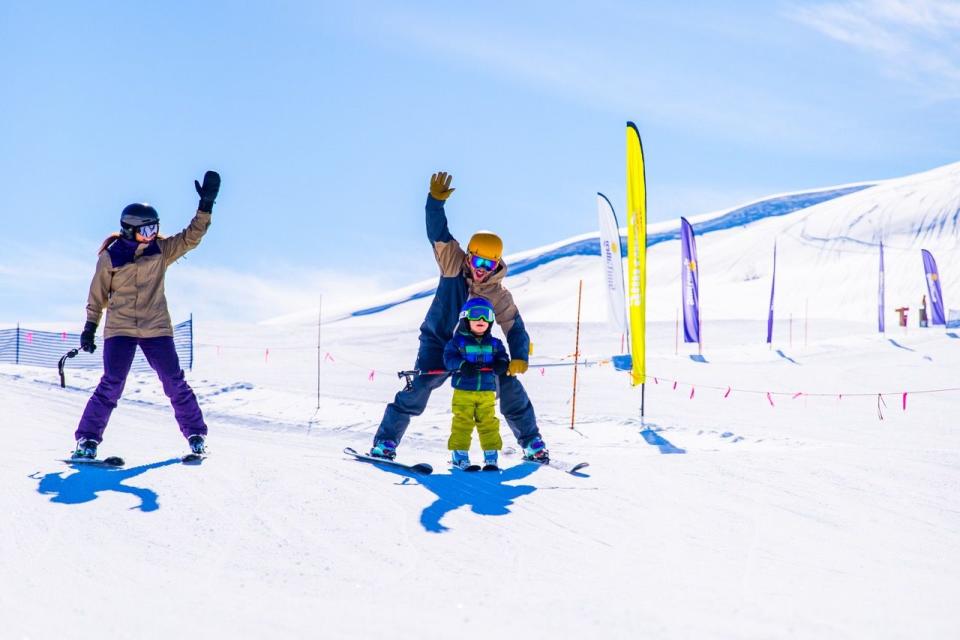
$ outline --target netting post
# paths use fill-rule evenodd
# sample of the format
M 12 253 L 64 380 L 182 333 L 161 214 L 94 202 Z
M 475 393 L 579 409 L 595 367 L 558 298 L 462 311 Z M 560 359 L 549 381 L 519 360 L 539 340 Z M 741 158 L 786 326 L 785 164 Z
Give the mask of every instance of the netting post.
M 189 361 L 189 370 L 192 371 L 194 360 L 194 344 L 193 321 L 193 315 L 191 311 L 190 316 L 190 321 L 189 344 L 190 348 L 189 353 L 190 354 Z

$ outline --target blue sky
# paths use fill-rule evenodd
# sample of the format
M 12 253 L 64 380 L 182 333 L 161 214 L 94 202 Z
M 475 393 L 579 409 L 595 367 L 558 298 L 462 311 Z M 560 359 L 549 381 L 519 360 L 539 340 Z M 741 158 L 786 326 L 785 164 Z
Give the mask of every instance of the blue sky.
M 600 1 L 589 3 L 525 2 L 268 2 L 228 3 L 0 2 L 0 65 L 4 86 L 0 109 L 0 220 L 7 232 L 0 237 L 0 322 L 83 319 L 83 307 L 97 247 L 128 202 L 149 201 L 159 209 L 163 233 L 185 225 L 197 204 L 191 181 L 212 167 L 224 176 L 213 227 L 201 247 L 171 271 L 168 290 L 175 316 L 200 306 L 206 314 L 259 320 L 332 298 L 399 286 L 436 273 L 424 234 L 422 208 L 431 171 L 449 170 L 458 189 L 448 207 L 452 233 L 463 240 L 480 227 L 502 234 L 509 253 L 595 229 L 595 192 L 604 191 L 621 213 L 624 199 L 624 122 L 638 123 L 647 153 L 650 220 L 654 221 L 726 208 L 771 193 L 903 175 L 960 160 L 960 2 L 838 1 L 828 2 L 648 3 Z

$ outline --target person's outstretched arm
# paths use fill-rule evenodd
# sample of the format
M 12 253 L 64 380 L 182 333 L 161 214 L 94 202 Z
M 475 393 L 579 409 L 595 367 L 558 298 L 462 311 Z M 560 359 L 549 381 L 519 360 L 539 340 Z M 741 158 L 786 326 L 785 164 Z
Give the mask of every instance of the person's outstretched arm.
M 207 171 L 204 176 L 203 185 L 195 180 L 195 187 L 200 198 L 197 212 L 188 226 L 176 235 L 158 240 L 159 245 L 163 253 L 166 265 L 170 265 L 191 250 L 197 247 L 210 226 L 212 209 L 220 188 L 220 175 L 213 171 Z
M 449 277 L 458 275 L 462 269 L 465 253 L 449 231 L 444 207 L 444 203 L 456 189 L 450 187 L 453 177 L 445 172 L 439 172 L 431 176 L 430 192 L 425 207 L 427 236 L 433 247 L 437 262 L 443 276 Z

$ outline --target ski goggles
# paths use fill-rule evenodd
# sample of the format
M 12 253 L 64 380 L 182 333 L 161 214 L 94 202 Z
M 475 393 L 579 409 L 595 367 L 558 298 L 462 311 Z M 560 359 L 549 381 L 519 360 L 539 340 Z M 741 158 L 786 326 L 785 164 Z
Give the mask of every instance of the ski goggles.
M 497 268 L 499 261 L 485 258 L 471 254 L 469 257 L 469 263 L 472 268 L 477 269 L 481 269 L 489 271 L 493 271 Z
M 158 223 L 154 223 L 150 224 L 146 224 L 138 227 L 137 226 L 136 233 L 144 238 L 150 238 L 154 236 L 158 233 L 159 225 Z
M 495 317 L 493 309 L 488 307 L 472 307 L 461 312 L 460 317 L 472 321 L 483 320 L 489 323 L 493 323 Z

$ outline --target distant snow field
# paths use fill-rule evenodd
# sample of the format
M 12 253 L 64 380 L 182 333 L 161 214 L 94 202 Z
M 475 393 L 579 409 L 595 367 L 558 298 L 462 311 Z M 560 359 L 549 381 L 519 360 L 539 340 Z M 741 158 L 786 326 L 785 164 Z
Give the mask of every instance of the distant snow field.
M 947 307 L 960 308 L 960 163 L 929 172 L 876 184 L 783 214 L 712 229 L 699 236 L 704 349 L 676 342 L 680 258 L 678 241 L 667 239 L 650 247 L 647 416 L 639 417 L 641 392 L 607 362 L 621 342 L 605 322 L 599 256 L 577 254 L 542 260 L 508 280 L 535 344 L 531 369 L 523 378 L 552 454 L 558 461 L 591 463 L 579 476 L 519 462 L 519 454 L 505 455 L 502 474 L 453 474 L 446 468 L 450 389 L 437 390 L 425 414 L 413 420 L 400 449 L 400 460 L 432 463 L 434 475 L 421 476 L 350 460 L 342 448 L 367 449 L 385 406 L 401 386 L 395 372 L 413 366 L 418 327 L 430 299 L 412 295 L 433 285 L 420 282 L 387 299 L 342 301 L 323 325 L 317 349 L 316 309 L 258 326 L 198 323 L 195 368 L 188 374 L 209 423 L 211 456 L 198 467 L 178 463 L 186 448 L 159 384 L 151 374 L 131 376 L 100 451 L 126 457 L 125 469 L 73 468 L 60 462 L 72 446 L 72 433 L 99 373 L 68 368 L 65 390 L 53 370 L 0 364 L 4 462 L 0 470 L 0 607 L 4 638 L 159 638 L 168 636 L 430 638 L 518 635 L 534 638 L 953 638 L 960 630 L 955 594 L 960 593 L 960 329 L 897 327 L 893 307 L 917 306 L 926 292 L 919 249 L 929 249 L 938 259 Z M 538 367 L 573 362 L 577 283 L 584 280 L 584 308 L 575 424 L 571 427 L 573 367 Z M 878 240 L 887 246 L 887 333 L 876 333 Z M 772 347 L 764 343 L 773 240 L 778 242 L 777 322 Z M 554 253 L 561 244 L 517 256 L 518 261 Z M 385 310 L 356 317 L 349 312 L 380 305 Z M 696 226 L 730 213 L 691 218 Z M 504 423 L 504 444 L 517 446 Z

